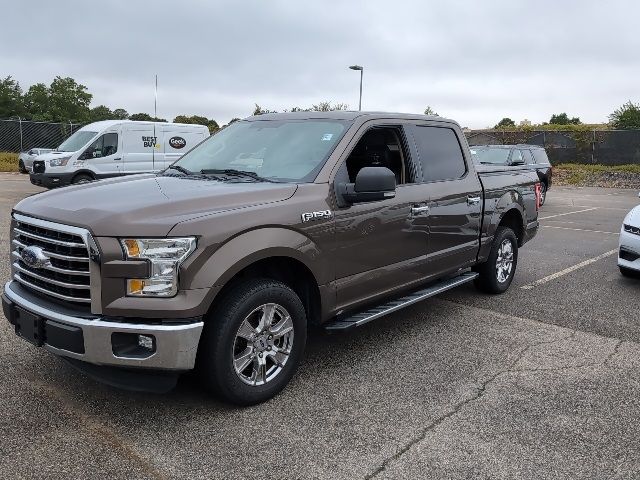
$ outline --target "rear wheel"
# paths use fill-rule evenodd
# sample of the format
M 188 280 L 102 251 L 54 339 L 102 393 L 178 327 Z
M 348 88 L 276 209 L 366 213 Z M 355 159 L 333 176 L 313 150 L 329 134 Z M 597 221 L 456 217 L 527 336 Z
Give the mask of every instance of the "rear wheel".
M 494 239 L 490 253 L 487 261 L 475 267 L 475 271 L 480 275 L 475 279 L 475 284 L 478 289 L 487 293 L 498 294 L 505 292 L 509 287 L 515 274 L 517 264 L 518 252 L 518 243 L 517 238 L 512 229 L 505 227 L 498 227 Z
M 263 402 L 273 397 L 285 387 L 296 371 L 304 351 L 306 340 L 306 316 L 304 307 L 296 293 L 283 283 L 268 279 L 254 279 L 237 285 L 225 295 L 207 318 L 199 349 L 197 366 L 200 378 L 205 387 L 228 402 L 244 406 Z
M 19 160 L 19 172 L 23 174 L 24 174 L 28 173 L 25 166 L 23 161 L 21 160 Z
M 87 174 L 77 174 L 73 179 L 71 183 L 74 184 L 81 184 L 88 183 L 94 181 L 93 177 Z

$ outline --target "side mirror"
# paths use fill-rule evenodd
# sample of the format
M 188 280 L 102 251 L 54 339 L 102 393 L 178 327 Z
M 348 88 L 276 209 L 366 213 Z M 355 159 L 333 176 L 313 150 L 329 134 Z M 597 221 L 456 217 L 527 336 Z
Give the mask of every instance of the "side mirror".
M 385 167 L 362 167 L 356 176 L 355 183 L 346 183 L 340 184 L 338 190 L 344 200 L 349 204 L 376 201 L 382 200 L 395 197 L 396 183 L 395 174 L 389 169 Z

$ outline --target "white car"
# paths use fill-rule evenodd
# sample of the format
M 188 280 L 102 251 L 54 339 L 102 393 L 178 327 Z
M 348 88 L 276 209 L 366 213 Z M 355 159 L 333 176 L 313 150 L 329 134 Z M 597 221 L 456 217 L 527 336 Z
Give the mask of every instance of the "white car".
M 22 173 L 28 173 L 32 171 L 32 167 L 34 159 L 39 155 L 52 152 L 54 149 L 46 148 L 33 148 L 27 151 L 19 153 L 19 171 Z
M 640 277 L 640 204 L 628 213 L 624 220 L 620 235 L 620 245 L 619 250 L 618 265 L 622 274 L 626 276 L 635 277 Z

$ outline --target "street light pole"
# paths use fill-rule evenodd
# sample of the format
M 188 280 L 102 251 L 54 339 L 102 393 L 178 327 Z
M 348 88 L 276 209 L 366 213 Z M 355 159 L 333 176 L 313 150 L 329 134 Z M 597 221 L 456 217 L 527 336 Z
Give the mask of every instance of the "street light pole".
M 349 67 L 349 68 L 353 70 L 360 71 L 360 79 L 359 100 L 359 111 L 361 111 L 362 94 L 363 76 L 363 72 L 364 68 L 361 66 L 357 65 L 353 65 Z

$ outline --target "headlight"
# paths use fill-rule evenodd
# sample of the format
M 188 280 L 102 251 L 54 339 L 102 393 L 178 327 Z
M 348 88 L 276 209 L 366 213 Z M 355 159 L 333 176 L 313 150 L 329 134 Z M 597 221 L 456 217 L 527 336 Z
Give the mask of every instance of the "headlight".
M 176 296 L 177 291 L 178 269 L 181 264 L 196 249 L 196 239 L 192 237 L 184 238 L 144 239 L 121 239 L 120 241 L 128 259 L 141 259 L 150 261 L 150 276 L 145 279 L 127 279 L 127 296 L 143 296 L 166 297 Z
M 61 166 L 65 166 L 71 157 L 72 156 L 68 156 L 64 157 L 60 157 L 56 158 L 50 160 L 50 166 L 54 167 Z

